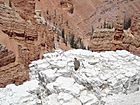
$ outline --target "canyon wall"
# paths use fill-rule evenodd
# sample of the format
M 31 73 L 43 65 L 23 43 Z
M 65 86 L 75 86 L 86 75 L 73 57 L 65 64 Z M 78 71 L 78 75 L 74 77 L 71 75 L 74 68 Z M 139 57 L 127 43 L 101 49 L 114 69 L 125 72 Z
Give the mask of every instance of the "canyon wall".
M 43 53 L 46 52 L 52 51 L 52 50 L 54 46 L 53 40 L 54 41 L 53 31 L 46 29 L 48 28 L 44 25 L 38 24 L 29 20 L 24 19 L 20 14 L 20 13 L 14 10 L 17 7 L 13 8 L 12 8 L 6 4 L 0 4 L 0 42 L 1 46 L 5 46 L 6 47 L 1 47 L 0 54 L 0 79 L 1 77 L 0 83 L 0 87 L 3 87 L 7 85 L 7 84 L 14 83 L 17 85 L 20 84 L 29 79 L 28 66 L 29 65 L 31 61 L 41 58 Z
M 48 21 L 52 23 L 58 28 L 64 32 L 63 38 L 66 45 L 71 47 L 74 48 L 85 48 L 94 51 L 100 51 L 111 50 L 124 49 L 129 51 L 135 54 L 140 55 L 139 37 L 139 31 L 138 31 L 140 27 L 139 25 L 140 21 L 140 14 L 139 9 L 140 11 L 140 6 L 138 5 L 140 2 L 139 0 L 95 0 L 97 1 L 91 0 L 82 1 L 74 0 L 55 0 L 51 1 L 50 0 L 46 1 L 40 1 L 40 5 L 43 6 L 39 8 L 41 11 L 41 16 L 42 16 Z M 75 41 L 74 43 L 70 43 L 72 42 L 69 40 Z M 74 39 L 70 37 L 74 35 Z M 81 46 L 81 41 L 83 45 Z M 75 45 L 70 45 L 73 44 Z

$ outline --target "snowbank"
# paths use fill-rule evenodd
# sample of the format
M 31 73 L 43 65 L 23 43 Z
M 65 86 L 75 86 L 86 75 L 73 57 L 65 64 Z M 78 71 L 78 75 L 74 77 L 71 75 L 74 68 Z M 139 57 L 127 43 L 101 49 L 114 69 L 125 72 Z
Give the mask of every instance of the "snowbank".
M 23 96 L 18 95 L 19 99 L 14 97 L 10 101 L 10 103 L 14 103 L 14 105 L 24 105 L 24 101 L 20 101 L 19 102 L 20 98 L 27 101 L 25 103 L 29 105 L 125 105 L 135 105 L 133 104 L 139 105 L 140 103 L 138 97 L 140 97 L 139 91 L 140 83 L 140 58 L 128 52 L 123 50 L 114 52 L 115 51 L 109 51 L 98 53 L 80 49 L 78 50 L 70 50 L 66 52 L 59 50 L 55 51 L 54 53 L 50 53 L 44 54 L 44 58 L 42 60 L 34 61 L 30 65 L 30 76 L 31 80 L 29 84 L 33 85 L 32 81 L 37 81 L 34 83 L 37 83 L 34 88 L 27 88 L 29 86 L 28 83 L 17 87 L 15 85 L 14 88 L 9 86 L 4 89 L 0 89 L 0 104 L 5 102 L 9 103 L 9 99 L 8 94 L 4 94 L 5 91 L 8 92 L 10 91 L 14 96 L 19 93 L 23 89 Z M 78 71 L 74 71 L 74 67 L 73 62 L 75 57 L 80 61 L 81 65 Z M 17 89 L 19 91 L 13 91 Z M 128 104 L 127 100 L 129 100 L 129 104 Z M 11 105 L 9 104 L 3 104 L 6 105 Z M 25 87 L 25 89 L 21 87 Z M 3 95 L 1 98 L 1 94 Z
M 36 91 L 39 86 L 38 85 L 38 81 L 34 80 L 30 80 L 32 81 L 28 81 L 23 84 L 24 85 L 17 86 L 13 84 L 9 85 L 5 88 L 0 88 L 0 105 L 37 105 L 36 103 L 38 102 L 38 98 L 37 98 L 36 94 L 32 94 L 29 92 L 33 92 Z

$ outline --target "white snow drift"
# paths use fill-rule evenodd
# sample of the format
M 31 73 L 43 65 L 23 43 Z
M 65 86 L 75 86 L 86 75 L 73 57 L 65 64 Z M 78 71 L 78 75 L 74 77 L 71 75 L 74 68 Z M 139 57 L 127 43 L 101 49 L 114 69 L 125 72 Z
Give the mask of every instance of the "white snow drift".
M 42 60 L 34 61 L 30 65 L 30 75 L 31 81 L 27 82 L 20 86 L 10 85 L 3 89 L 0 89 L 0 105 L 140 105 L 140 99 L 139 101 L 140 93 L 139 89 L 140 85 L 140 57 L 133 55 L 128 52 L 123 50 L 114 52 L 115 51 L 109 51 L 98 53 L 85 50 L 77 49 L 79 50 L 72 50 L 65 52 L 58 50 L 53 53 L 44 54 L 44 58 Z M 81 65 L 78 71 L 74 71 L 74 67 L 73 62 L 75 57 L 80 60 Z

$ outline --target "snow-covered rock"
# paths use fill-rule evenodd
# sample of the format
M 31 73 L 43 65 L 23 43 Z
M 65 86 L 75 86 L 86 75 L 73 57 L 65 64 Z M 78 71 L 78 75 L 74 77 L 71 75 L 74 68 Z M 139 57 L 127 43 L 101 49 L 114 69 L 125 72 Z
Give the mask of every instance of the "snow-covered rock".
M 92 51 L 77 49 L 79 50 L 70 50 L 65 52 L 61 50 L 57 50 L 53 53 L 44 54 L 44 58 L 40 60 L 34 61 L 29 65 L 30 69 L 30 77 L 31 81 L 30 83 L 32 87 L 32 80 L 38 82 L 34 89 L 27 88 L 29 85 L 25 83 L 20 86 L 9 87 L 8 85 L 5 89 L 0 89 L 0 101 L 2 104 L 7 102 L 8 103 L 3 105 L 10 105 L 10 103 L 14 103 L 14 105 L 20 105 L 17 103 L 24 105 L 24 101 L 18 101 L 22 98 L 27 105 L 124 105 L 128 98 L 130 103 L 125 105 L 132 105 L 134 100 L 136 104 L 140 105 L 140 103 L 137 97 L 140 96 L 137 92 L 139 92 L 140 82 L 140 57 L 134 55 L 124 50 L 120 51 L 108 51 L 99 53 L 95 52 L 90 52 Z M 18 95 L 19 99 L 14 97 L 12 99 L 7 96 L 10 94 L 4 94 L 5 91 L 9 92 L 9 88 L 12 95 L 13 96 L 19 93 L 20 90 L 24 89 L 23 94 L 26 96 Z M 80 68 L 76 71 L 74 70 L 74 66 L 73 62 L 75 57 L 80 61 Z M 17 91 L 11 89 L 17 89 L 18 87 L 19 91 Z M 11 102 L 6 101 L 10 99 Z M 34 99 L 33 103 L 30 102 Z M 25 89 L 21 87 L 27 87 Z M 117 102 L 118 99 L 121 102 Z M 33 104 L 37 102 L 39 104 Z M 132 98 L 132 102 L 131 100 L 130 96 Z
M 31 92 L 35 92 L 38 89 L 39 85 L 38 86 L 38 81 L 34 80 L 30 80 L 32 81 L 28 81 L 23 84 L 24 85 L 17 86 L 13 84 L 9 85 L 5 88 L 0 88 L 0 105 L 37 105 L 37 104 L 39 101 L 39 99 L 38 99 L 36 94 Z

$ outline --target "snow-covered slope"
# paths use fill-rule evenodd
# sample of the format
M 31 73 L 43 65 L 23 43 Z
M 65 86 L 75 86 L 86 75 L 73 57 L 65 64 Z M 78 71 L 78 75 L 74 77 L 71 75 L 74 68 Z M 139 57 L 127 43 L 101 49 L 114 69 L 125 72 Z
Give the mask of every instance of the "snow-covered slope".
M 58 50 L 53 53 L 44 54 L 44 58 L 42 60 L 34 61 L 30 65 L 30 75 L 31 81 L 27 82 L 20 86 L 14 86 L 12 85 L 8 86 L 4 89 L 0 89 L 0 105 L 25 105 L 23 104 L 30 105 L 140 105 L 139 96 L 140 98 L 140 93 L 139 89 L 140 85 L 140 57 L 133 55 L 128 52 L 123 50 L 114 52 L 115 51 L 110 51 L 98 53 L 85 50 L 77 49 L 79 50 L 70 50 L 64 53 L 62 50 Z M 73 62 L 75 57 L 80 60 L 80 67 L 78 71 L 75 71 Z M 33 88 L 27 88 L 31 86 L 36 86 Z M 20 95 L 21 90 L 23 90 L 22 94 Z M 3 104 L 6 103 L 8 104 Z
M 0 105 L 37 105 L 35 104 L 39 101 L 37 97 L 36 92 L 39 86 L 38 85 L 38 81 L 34 80 L 30 80 L 32 81 L 28 81 L 23 84 L 24 85 L 17 86 L 13 84 L 9 85 L 5 88 L 0 88 Z

